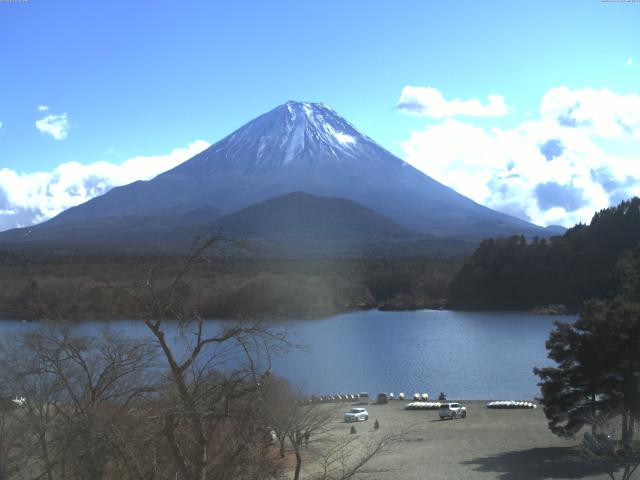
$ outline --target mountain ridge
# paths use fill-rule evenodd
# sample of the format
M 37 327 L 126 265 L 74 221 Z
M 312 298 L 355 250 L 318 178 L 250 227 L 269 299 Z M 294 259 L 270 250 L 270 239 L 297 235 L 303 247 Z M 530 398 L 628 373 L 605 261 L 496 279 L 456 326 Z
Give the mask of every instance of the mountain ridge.
M 355 202 L 341 198 L 316 196 L 301 192 L 291 192 L 249 206 L 221 218 L 214 223 L 213 227 L 240 237 L 246 236 L 250 238 L 254 236 L 267 237 L 322 235 L 337 233 L 343 236 L 359 236 L 372 240 L 377 238 L 400 237 L 416 237 L 420 235 L 393 222 L 386 217 Z
M 488 236 L 518 234 L 546 237 L 551 232 L 520 219 L 488 209 L 461 195 L 424 174 L 386 150 L 324 104 L 290 101 L 252 120 L 192 158 L 148 181 L 139 181 L 113 189 L 101 196 L 63 212 L 49 221 L 29 229 L 36 237 L 48 229 L 83 225 L 107 218 L 154 217 L 180 218 L 193 211 L 215 211 L 217 217 L 228 215 L 254 204 L 292 192 L 304 192 L 311 195 L 339 198 L 355 202 L 385 217 L 404 228 L 428 235 L 445 236 L 463 236 L 479 239 Z M 198 218 L 201 225 L 207 224 L 206 216 Z M 8 237 L 15 238 L 15 232 Z

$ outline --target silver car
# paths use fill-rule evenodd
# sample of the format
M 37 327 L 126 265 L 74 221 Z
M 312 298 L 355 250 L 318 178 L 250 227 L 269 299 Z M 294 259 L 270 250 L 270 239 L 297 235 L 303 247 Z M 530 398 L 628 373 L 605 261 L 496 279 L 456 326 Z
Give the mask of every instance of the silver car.
M 368 413 L 366 408 L 355 407 L 350 409 L 347 413 L 344 414 L 344 421 L 348 423 L 351 422 L 368 421 Z
M 448 418 L 452 419 L 459 418 L 466 418 L 466 408 L 458 403 L 442 403 L 438 413 L 441 420 Z

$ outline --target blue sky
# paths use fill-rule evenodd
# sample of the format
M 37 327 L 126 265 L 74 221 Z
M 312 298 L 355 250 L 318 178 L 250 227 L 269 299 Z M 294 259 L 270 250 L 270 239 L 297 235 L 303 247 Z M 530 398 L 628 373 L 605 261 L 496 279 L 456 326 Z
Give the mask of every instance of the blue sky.
M 575 96 L 580 104 L 609 102 L 596 92 L 610 91 L 625 109 L 640 93 L 640 3 L 592 0 L 523 2 L 325 1 L 108 1 L 104 2 L 33 0 L 0 3 L 0 173 L 0 219 L 0 229 L 47 218 L 61 209 L 132 178 L 120 173 L 117 180 L 106 178 L 102 188 L 77 195 L 60 185 L 57 199 L 43 182 L 54 182 L 61 165 L 91 165 L 102 161 L 117 166 L 134 158 L 163 166 L 216 141 L 254 117 L 290 99 L 325 102 L 389 150 L 478 201 L 540 223 L 567 223 L 584 218 L 588 209 L 601 208 L 606 198 L 585 202 L 579 215 L 576 202 L 557 201 L 564 210 L 549 214 L 554 204 L 531 193 L 527 199 L 496 198 L 505 166 L 493 165 L 482 192 L 473 184 L 457 185 L 448 179 L 454 159 L 443 165 L 442 158 L 470 155 L 458 147 L 442 152 L 446 146 L 432 144 L 435 133 L 455 135 L 469 128 L 481 129 L 487 137 L 477 145 L 503 143 L 496 132 L 515 132 L 523 123 L 543 121 L 542 101 L 552 88 L 567 87 L 562 98 Z M 635 182 L 634 164 L 640 172 L 640 143 L 634 132 L 639 127 L 632 112 L 608 112 L 630 121 L 626 136 L 588 132 L 593 145 L 625 160 L 609 174 L 621 185 Z M 438 114 L 430 103 L 418 113 L 396 108 L 407 85 L 439 92 L 447 102 L 474 100 L 487 105 L 489 95 L 500 95 L 505 111 L 488 115 L 476 109 L 450 108 Z M 555 183 L 584 198 L 597 196 L 571 175 L 568 180 L 537 179 L 543 184 Z M 434 100 L 420 89 L 418 103 Z M 481 168 L 484 160 L 471 160 L 472 168 Z M 11 190 L 22 181 L 24 192 Z M 151 166 L 137 176 L 150 176 Z M 564 139 L 562 131 L 548 134 Z M 526 202 L 538 202 L 529 210 Z

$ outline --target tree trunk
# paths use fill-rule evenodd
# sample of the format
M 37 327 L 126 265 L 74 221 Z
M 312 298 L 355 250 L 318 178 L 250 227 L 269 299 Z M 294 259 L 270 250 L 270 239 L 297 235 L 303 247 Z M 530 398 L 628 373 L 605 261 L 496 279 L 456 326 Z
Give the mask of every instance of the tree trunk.
M 591 407 L 593 419 L 597 419 L 596 397 L 596 393 L 592 393 L 591 403 Z M 598 426 L 598 421 L 593 421 L 591 424 L 592 435 L 596 436 L 597 432 Z
M 175 436 L 175 431 L 177 426 L 172 416 L 171 415 L 167 415 L 164 420 L 163 434 L 168 444 L 174 460 L 174 464 L 177 468 L 185 480 L 191 477 L 189 469 L 185 458 L 181 451 L 177 440 Z
M 625 408 L 621 416 L 621 434 L 622 436 L 621 440 L 625 446 L 628 442 L 628 412 Z
M 296 462 L 296 466 L 294 474 L 294 480 L 299 480 L 299 478 L 301 467 L 302 460 L 299 448 L 297 445 L 295 450 Z
M 47 445 L 46 440 L 41 435 L 40 441 L 40 445 L 42 453 L 46 471 L 47 475 L 47 480 L 53 480 L 53 475 L 52 468 Z
M 200 450 L 200 460 L 199 458 L 200 465 L 199 480 L 206 480 L 207 467 L 208 461 L 208 443 L 207 438 L 205 434 L 205 419 L 201 417 L 196 425 L 198 429 L 197 433 L 197 437 Z
M 289 436 L 291 442 L 294 448 L 296 460 L 296 465 L 294 473 L 294 477 L 293 480 L 299 480 L 300 472 L 301 470 L 302 458 L 300 450 L 302 439 L 300 432 L 295 432 Z

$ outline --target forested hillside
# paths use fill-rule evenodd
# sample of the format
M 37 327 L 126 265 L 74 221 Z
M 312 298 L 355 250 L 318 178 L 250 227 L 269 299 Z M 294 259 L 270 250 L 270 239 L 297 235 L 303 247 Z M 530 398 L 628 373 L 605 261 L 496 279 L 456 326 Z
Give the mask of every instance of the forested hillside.
M 612 286 L 611 272 L 616 262 L 625 251 L 637 248 L 640 242 L 640 198 L 635 197 L 618 205 L 596 213 L 589 225 L 579 224 L 570 229 L 562 236 L 528 241 L 522 236 L 484 240 L 476 252 L 468 258 L 451 285 L 448 303 L 455 308 L 531 308 L 542 305 L 559 304 L 575 307 L 588 298 L 609 296 Z
M 205 318 L 291 318 L 322 317 L 356 309 L 380 308 L 394 310 L 442 307 L 446 301 L 446 288 L 460 266 L 460 260 L 413 259 L 409 260 L 362 259 L 316 260 L 265 260 L 214 257 L 200 259 L 182 281 L 181 291 L 189 300 L 189 305 Z M 184 257 L 154 255 L 29 255 L 0 252 L 0 319 L 36 319 L 40 318 L 91 319 L 135 318 L 137 312 L 129 297 L 121 293 L 151 279 L 164 286 L 170 283 L 185 262 Z

